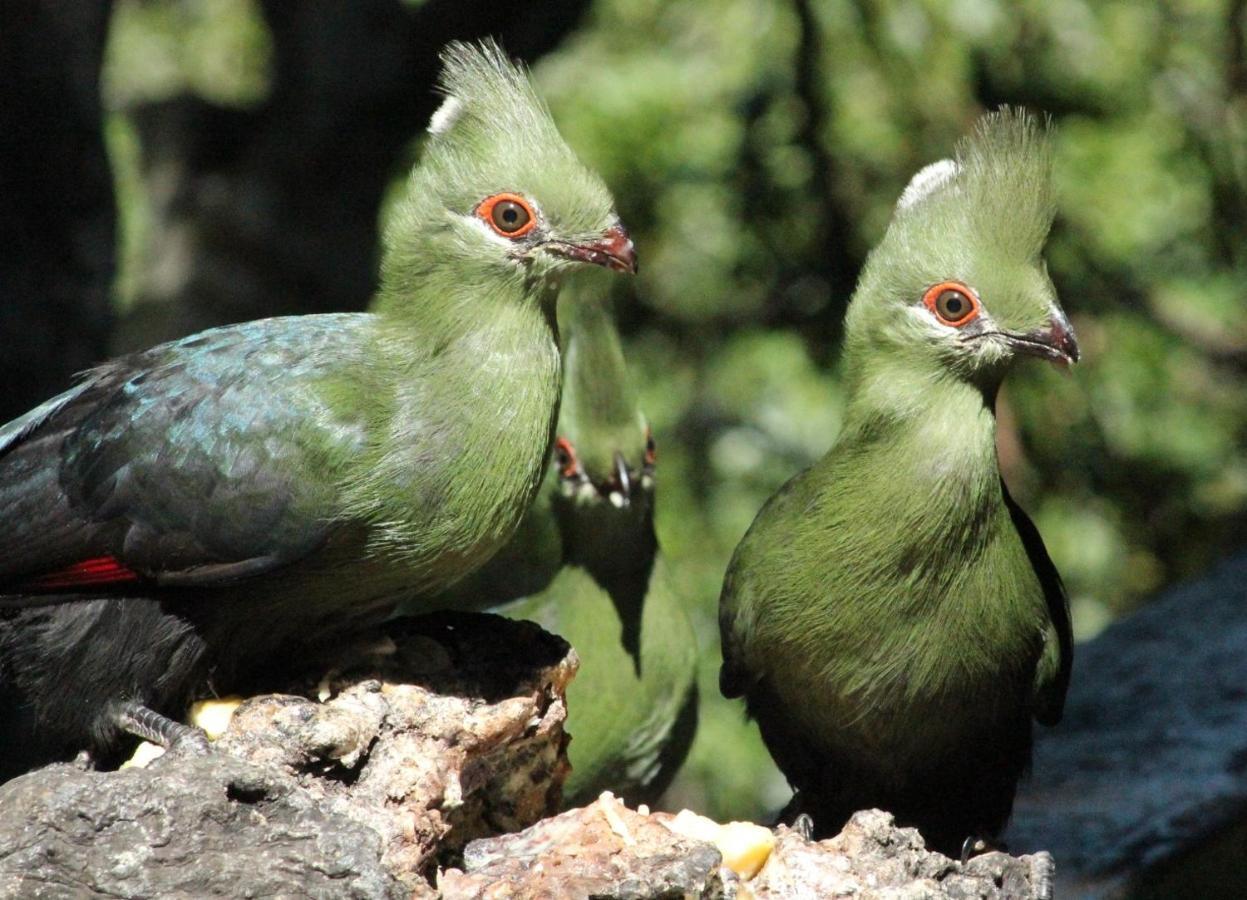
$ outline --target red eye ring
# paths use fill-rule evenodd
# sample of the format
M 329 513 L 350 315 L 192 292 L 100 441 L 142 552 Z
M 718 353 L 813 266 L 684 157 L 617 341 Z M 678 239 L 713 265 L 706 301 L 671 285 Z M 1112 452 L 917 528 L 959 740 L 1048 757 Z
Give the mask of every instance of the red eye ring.
M 503 192 L 486 198 L 476 207 L 475 214 L 497 234 L 512 240 L 520 238 L 531 232 L 537 226 L 537 217 L 530 203 L 521 195 L 510 192 Z
M 936 284 L 927 289 L 923 296 L 923 303 L 936 319 L 944 325 L 960 328 L 971 322 L 979 316 L 981 311 L 981 303 L 975 291 L 963 283 L 956 281 L 945 281 Z
M 573 445 L 566 437 L 561 436 L 556 439 L 555 446 L 555 456 L 561 477 L 570 478 L 578 475 L 581 470 L 580 464 Z

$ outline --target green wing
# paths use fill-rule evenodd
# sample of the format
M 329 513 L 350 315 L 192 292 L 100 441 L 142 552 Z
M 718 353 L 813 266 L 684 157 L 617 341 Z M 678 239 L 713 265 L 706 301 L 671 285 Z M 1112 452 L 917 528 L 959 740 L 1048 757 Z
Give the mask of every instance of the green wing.
M 1033 568 L 1041 581 L 1048 609 L 1049 621 L 1045 634 L 1045 646 L 1036 671 L 1034 686 L 1034 712 L 1036 720 L 1047 726 L 1055 725 L 1060 721 L 1070 680 L 1073 660 L 1073 638 L 1068 599 L 1062 580 L 1046 549 L 1039 531 L 1027 515 L 1013 500 L 1002 480 L 1002 491 L 1013 522 L 1020 536 Z

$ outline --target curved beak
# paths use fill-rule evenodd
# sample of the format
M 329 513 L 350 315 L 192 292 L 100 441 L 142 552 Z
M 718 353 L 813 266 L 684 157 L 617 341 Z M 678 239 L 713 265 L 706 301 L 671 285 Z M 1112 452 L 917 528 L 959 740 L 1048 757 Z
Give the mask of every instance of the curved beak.
M 1048 327 L 1021 334 L 1013 333 L 1004 333 L 1010 345 L 1020 352 L 1045 359 L 1065 368 L 1078 361 L 1080 353 L 1074 333 L 1067 319 L 1059 312 L 1055 312 L 1050 320 Z
M 606 230 L 597 240 L 573 243 L 569 242 L 553 241 L 547 245 L 551 252 L 570 260 L 602 266 L 615 271 L 636 275 L 638 268 L 634 245 L 625 228 L 619 223 Z
M 625 459 L 620 451 L 616 451 L 614 455 L 614 485 L 612 485 L 611 498 L 613 503 L 617 494 L 621 499 L 616 505 L 622 508 L 631 504 L 631 480 Z

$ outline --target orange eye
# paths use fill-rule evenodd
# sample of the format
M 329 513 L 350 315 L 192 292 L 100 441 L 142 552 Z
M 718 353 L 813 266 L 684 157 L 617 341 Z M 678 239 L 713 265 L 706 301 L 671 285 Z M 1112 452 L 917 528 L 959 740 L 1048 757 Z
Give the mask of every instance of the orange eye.
M 498 234 L 513 239 L 523 237 L 536 227 L 537 221 L 529 202 L 520 195 L 512 193 L 500 193 L 487 198 L 477 206 L 476 214 Z
M 955 327 L 964 326 L 979 316 L 981 305 L 974 291 L 963 283 L 952 281 L 939 283 L 929 288 L 923 296 L 923 303 L 936 317 L 943 324 Z
M 555 457 L 561 477 L 568 478 L 576 476 L 580 471 L 580 465 L 574 447 L 567 438 L 561 436 L 556 439 L 554 451 Z
M 651 430 L 647 425 L 646 432 L 646 440 L 644 458 L 644 465 L 651 468 L 655 466 L 656 462 L 656 444 Z

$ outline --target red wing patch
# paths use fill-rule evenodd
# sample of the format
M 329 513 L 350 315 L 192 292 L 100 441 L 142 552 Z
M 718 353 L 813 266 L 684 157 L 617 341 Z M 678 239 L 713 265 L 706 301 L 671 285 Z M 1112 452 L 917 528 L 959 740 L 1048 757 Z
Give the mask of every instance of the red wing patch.
M 112 556 L 103 556 L 86 560 L 46 574 L 41 575 L 26 581 L 23 587 L 30 589 L 43 590 L 73 588 L 139 581 L 139 575 Z

